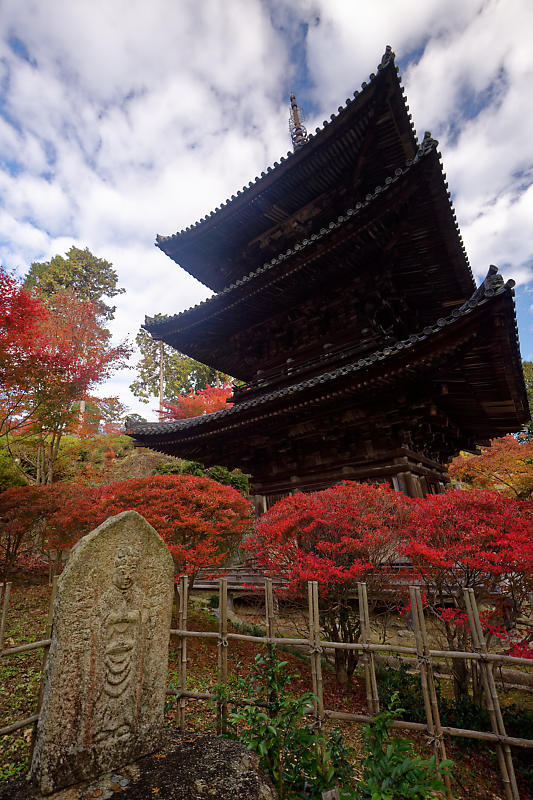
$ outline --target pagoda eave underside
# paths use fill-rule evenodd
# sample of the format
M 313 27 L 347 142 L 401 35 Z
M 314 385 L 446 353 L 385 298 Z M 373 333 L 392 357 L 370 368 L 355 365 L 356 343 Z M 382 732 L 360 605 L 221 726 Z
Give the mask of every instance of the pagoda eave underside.
M 175 423 L 148 424 L 131 430 L 138 444 L 209 465 L 220 464 L 252 473 L 255 491 L 270 494 L 294 488 L 307 489 L 344 479 L 384 479 L 412 471 L 434 482 L 443 480 L 445 463 L 461 449 L 472 449 L 494 437 L 518 430 L 528 418 L 527 401 L 521 375 L 511 291 L 507 288 L 485 299 L 442 328 L 416 338 L 394 354 L 379 354 L 359 369 L 338 371 L 258 399 L 253 404 L 242 402 L 227 411 Z
M 326 299 L 329 287 L 362 294 L 374 283 L 380 290 L 373 274 L 388 272 L 398 294 L 402 296 L 410 312 L 410 323 L 420 327 L 463 303 L 475 288 L 449 200 L 436 150 L 432 145 L 418 154 L 414 162 L 393 176 L 388 183 L 327 226 L 286 253 L 223 292 L 191 309 L 169 318 L 147 321 L 145 326 L 154 338 L 161 340 L 192 357 L 240 379 L 250 381 L 255 373 L 253 365 L 246 365 L 231 337 L 251 327 L 256 328 L 278 314 L 283 321 L 289 311 L 294 315 L 306 296 L 320 295 Z
M 370 190 L 416 153 L 416 139 L 399 80 L 393 54 L 389 53 L 370 82 L 334 116 L 301 148 L 285 157 L 208 216 L 188 228 L 170 236 L 157 236 L 157 246 L 184 269 L 217 292 L 247 273 L 260 258 L 275 255 L 278 236 L 297 239 L 300 233 L 306 234 L 306 226 L 324 222 L 324 215 L 333 203 L 346 201 L 346 208 L 354 198 L 353 191 L 363 193 Z

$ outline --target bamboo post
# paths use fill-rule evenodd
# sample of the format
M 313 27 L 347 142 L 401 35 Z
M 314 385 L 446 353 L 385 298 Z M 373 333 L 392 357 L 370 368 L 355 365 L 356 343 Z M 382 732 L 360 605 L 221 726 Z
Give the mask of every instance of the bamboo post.
M 222 689 L 224 695 L 218 704 L 217 732 L 219 735 L 225 732 L 226 728 L 227 714 L 227 702 L 225 697 L 228 675 L 228 660 L 227 619 L 227 578 L 224 577 L 219 580 L 219 627 L 218 650 L 218 682 Z
M 274 605 L 273 592 L 272 579 L 267 577 L 265 580 L 265 610 L 266 632 L 267 639 L 275 638 L 276 634 L 275 625 Z
M 363 657 L 365 676 L 365 681 L 368 709 L 371 716 L 375 715 L 379 713 L 379 696 L 375 668 L 375 659 L 373 651 L 363 650 Z M 366 583 L 357 582 L 358 593 L 361 641 L 364 645 L 370 644 L 370 623 L 367 590 Z
M 321 725 L 324 715 L 323 688 L 321 657 L 322 649 L 320 645 L 320 625 L 319 618 L 318 585 L 318 581 L 308 581 L 308 588 L 309 614 L 309 633 L 313 694 L 317 697 L 313 702 L 313 709 L 318 724 Z
M 486 698 L 486 702 L 493 732 L 499 736 L 506 736 L 497 690 L 492 670 L 487 659 L 483 657 L 487 655 L 487 648 L 473 589 L 464 588 L 464 595 L 466 607 L 469 620 L 473 645 L 475 651 L 480 654 L 480 669 L 483 686 Z M 496 748 L 505 794 L 507 800 L 520 800 L 509 743 L 498 742 Z
M 178 665 L 176 695 L 176 714 L 175 721 L 179 726 L 180 718 L 180 692 L 185 689 L 181 685 L 181 665 L 182 643 L 182 636 L 178 634 L 177 642 Z M 180 586 L 181 578 L 175 584 L 176 621 L 178 630 L 182 630 L 182 620 L 181 597 Z
M 3 595 L 2 612 L 0 618 L 0 652 L 2 652 L 4 639 L 5 627 L 10 599 L 11 587 L 12 586 L 11 582 L 6 582 L 3 586 Z M 0 597 L 1 595 L 1 584 L 0 586 Z
M 32 735 L 31 750 L 33 753 L 37 731 L 37 724 L 42 704 L 44 687 L 45 669 L 50 648 L 50 644 L 43 645 L 43 653 L 41 663 L 41 675 L 36 712 L 37 716 Z M 52 590 L 48 613 L 47 617 L 45 639 L 50 640 L 52 635 L 54 604 L 57 591 L 58 576 L 54 576 L 52 580 Z
M 266 640 L 267 658 L 272 662 L 275 657 L 275 646 L 271 640 L 276 637 L 275 624 L 273 590 L 271 578 L 265 577 L 265 612 L 266 634 Z M 277 713 L 279 698 L 275 686 L 271 686 L 269 692 L 268 699 L 270 716 Z
M 188 584 L 188 576 L 182 576 L 180 579 L 180 610 L 179 614 L 180 630 L 187 631 Z M 185 635 L 180 635 L 181 647 L 180 670 L 180 689 L 182 692 L 186 691 L 187 675 L 187 639 Z M 181 731 L 185 730 L 186 699 L 182 694 L 179 699 L 178 718 L 178 724 Z
M 426 714 L 428 729 L 432 737 L 432 742 L 437 765 L 441 761 L 446 759 L 446 750 L 441 723 L 432 665 L 429 653 L 429 647 L 421 594 L 419 586 L 409 586 L 415 635 Z M 446 772 L 444 779 L 447 790 L 451 794 L 451 785 L 449 776 Z

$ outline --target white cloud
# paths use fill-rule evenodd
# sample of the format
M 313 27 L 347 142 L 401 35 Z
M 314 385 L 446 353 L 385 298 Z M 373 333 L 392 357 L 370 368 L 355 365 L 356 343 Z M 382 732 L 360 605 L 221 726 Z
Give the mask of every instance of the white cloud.
M 182 0 L 178 5 L 164 0 L 78 0 L 3 0 L 0 22 L 0 165 L 0 221 L 3 263 L 20 269 L 78 244 L 113 262 L 127 293 L 118 297 L 114 337 L 134 336 L 145 313 L 175 313 L 201 300 L 209 293 L 152 245 L 156 233 L 171 234 L 209 212 L 285 153 L 289 147 L 287 94 L 296 81 L 314 110 L 309 128 L 321 123 L 374 71 L 386 44 L 391 43 L 402 63 L 409 102 L 418 130 L 431 129 L 440 142 L 458 216 L 474 270 L 481 276 L 491 262 L 502 265 L 506 274 L 527 283 L 532 277 L 533 248 L 527 234 L 532 216 L 532 173 L 533 107 L 527 101 L 533 66 L 529 37 L 532 28 L 533 6 L 526 0 L 408 0 L 346 2 L 340 0 Z M 137 406 L 125 389 L 133 376 L 128 373 L 102 389 L 103 394 L 119 391 L 124 402 Z M 521 338 L 530 336 L 526 320 Z

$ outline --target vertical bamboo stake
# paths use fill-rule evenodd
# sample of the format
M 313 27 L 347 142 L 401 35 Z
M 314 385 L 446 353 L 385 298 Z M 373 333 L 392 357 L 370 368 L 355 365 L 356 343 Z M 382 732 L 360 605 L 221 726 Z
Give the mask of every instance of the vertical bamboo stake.
M 368 710 L 370 715 L 375 715 L 379 713 L 379 696 L 375 668 L 375 660 L 373 652 L 368 650 L 363 652 L 363 657 Z M 361 640 L 363 644 L 370 644 L 370 624 L 368 603 L 367 588 L 366 583 L 357 582 L 358 589 L 359 609 L 361 636 Z
M 481 655 L 480 664 L 480 670 L 486 698 L 486 702 L 493 732 L 499 735 L 506 735 L 497 691 L 491 667 L 486 659 L 487 648 L 473 589 L 464 589 L 464 595 L 471 631 L 474 650 Z M 498 743 L 496 749 L 505 793 L 507 800 L 520 800 L 509 744 Z
M 186 631 L 187 627 L 188 588 L 188 576 L 182 576 L 180 579 L 180 620 L 181 630 Z M 181 691 L 186 691 L 187 673 L 187 638 L 181 635 L 180 687 Z M 182 695 L 179 699 L 179 705 L 178 722 L 180 730 L 185 730 L 186 699 Z
M 179 727 L 180 721 L 180 698 L 179 693 L 183 688 L 181 685 L 181 663 L 182 645 L 183 637 L 178 634 L 177 641 L 178 660 L 177 687 L 178 693 L 176 697 L 176 713 L 175 722 Z M 182 618 L 181 595 L 180 587 L 181 583 L 181 578 L 175 585 L 176 619 L 176 626 L 178 630 L 182 630 Z
M 275 623 L 274 606 L 273 595 L 272 578 L 265 578 L 265 609 L 266 631 L 266 635 L 268 639 L 275 638 L 276 633 L 275 630 Z
M 309 612 L 309 631 L 311 662 L 313 693 L 317 699 L 313 701 L 314 710 L 315 716 L 319 725 L 321 724 L 324 716 L 323 687 L 321 657 L 322 649 L 320 646 L 320 629 L 319 614 L 318 591 L 318 581 L 308 581 L 308 588 Z
M 317 686 L 316 663 L 314 648 L 314 608 L 313 599 L 312 582 L 308 580 L 308 617 L 310 649 L 310 660 L 313 696 L 317 697 Z M 313 707 L 315 718 L 318 718 L 318 709 L 317 700 L 313 698 Z
M 414 627 L 417 653 L 426 717 L 426 722 L 429 734 L 435 742 L 435 730 L 429 693 L 428 666 L 427 660 L 424 656 L 423 647 L 420 632 L 420 622 L 418 614 L 418 604 L 414 586 L 409 586 L 411 604 L 412 618 Z
M 7 614 L 9 605 L 11 588 L 11 582 L 6 582 L 4 586 L 4 593 L 3 598 L 2 611 L 0 619 L 0 653 L 3 649 L 3 644 Z
M 53 625 L 53 616 L 54 606 L 57 590 L 58 576 L 54 576 L 52 583 L 52 591 L 47 618 L 45 638 L 51 640 Z M 43 697 L 45 673 L 45 669 L 50 648 L 50 645 L 46 645 L 43 649 L 43 653 L 41 663 L 41 674 L 38 697 L 37 704 L 37 714 L 39 714 L 41 709 Z M 31 746 L 31 751 L 33 754 L 37 731 L 37 721 L 33 728 Z
M 228 676 L 228 654 L 227 649 L 228 645 L 227 634 L 227 578 L 221 578 L 219 581 L 219 628 L 218 651 L 218 682 L 225 694 Z M 217 733 L 220 735 L 225 732 L 226 728 L 227 710 L 227 702 L 224 696 L 218 703 Z
M 428 727 L 433 737 L 433 746 L 437 764 L 442 760 L 446 760 L 446 750 L 443 737 L 432 665 L 429 655 L 429 647 L 421 594 L 419 586 L 410 586 L 409 589 L 411 598 L 412 612 L 415 630 L 417 653 L 419 659 Z M 451 785 L 449 775 L 445 774 L 444 779 L 447 790 L 451 793 Z M 426 691 L 424 691 L 424 680 L 426 685 Z M 422 678 L 422 672 L 426 675 Z M 427 694 L 429 702 L 426 701 Z

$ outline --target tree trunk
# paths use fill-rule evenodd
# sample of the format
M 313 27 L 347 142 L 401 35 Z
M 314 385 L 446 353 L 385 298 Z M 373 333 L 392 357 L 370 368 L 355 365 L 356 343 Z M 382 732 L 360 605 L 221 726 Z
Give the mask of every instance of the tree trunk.
M 348 673 L 346 668 L 345 657 L 345 652 L 341 650 L 335 650 L 335 664 L 336 680 L 340 686 L 345 687 L 348 685 L 349 679 Z

